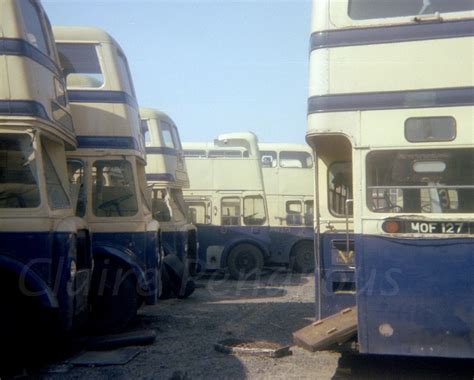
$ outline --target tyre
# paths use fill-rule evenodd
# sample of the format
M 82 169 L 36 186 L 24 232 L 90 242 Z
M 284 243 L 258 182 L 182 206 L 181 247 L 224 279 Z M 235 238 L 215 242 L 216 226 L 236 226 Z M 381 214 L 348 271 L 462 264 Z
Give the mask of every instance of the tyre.
M 251 244 L 242 244 L 233 248 L 229 254 L 227 261 L 227 263 L 230 275 L 233 279 L 238 280 L 255 279 L 260 274 L 264 264 L 264 259 L 260 250 Z
M 290 268 L 293 272 L 300 273 L 310 273 L 314 271 L 315 264 L 314 255 L 314 251 L 313 242 L 307 241 L 303 241 L 295 245 L 292 250 L 290 260 Z
M 135 317 L 138 307 L 140 301 L 137 293 L 135 276 L 127 269 L 113 262 L 106 263 L 98 261 L 95 266 L 91 290 L 91 326 L 93 331 L 97 333 L 115 333 L 120 331 Z

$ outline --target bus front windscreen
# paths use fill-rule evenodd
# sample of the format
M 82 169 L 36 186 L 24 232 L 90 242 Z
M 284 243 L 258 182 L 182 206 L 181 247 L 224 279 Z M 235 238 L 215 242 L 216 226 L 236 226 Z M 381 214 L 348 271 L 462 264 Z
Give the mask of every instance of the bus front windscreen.
M 34 208 L 40 206 L 40 193 L 38 183 L 38 179 L 36 157 L 31 137 L 25 134 L 0 134 L 0 209 L 13 208 Z
M 436 12 L 443 13 L 466 11 L 474 10 L 474 2 L 471 0 L 376 0 L 349 0 L 348 14 L 352 19 L 357 20 L 409 16 L 413 16 L 425 14 L 432 14 Z

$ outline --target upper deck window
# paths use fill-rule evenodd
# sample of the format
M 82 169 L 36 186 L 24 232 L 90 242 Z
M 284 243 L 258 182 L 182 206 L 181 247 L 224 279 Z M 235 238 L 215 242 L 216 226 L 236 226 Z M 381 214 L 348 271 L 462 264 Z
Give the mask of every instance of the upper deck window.
M 210 150 L 208 153 L 208 157 L 211 158 L 241 158 L 242 156 L 242 151 L 236 150 Z
M 172 127 L 167 123 L 165 122 L 161 122 L 161 129 L 162 137 L 164 146 L 171 148 L 176 149 L 176 143 L 174 139 L 172 131 Z
M 204 150 L 190 149 L 186 149 L 188 150 L 184 150 L 183 153 L 184 157 L 205 158 L 206 156 L 206 151 Z
M 277 153 L 274 151 L 260 151 L 260 155 L 261 165 L 264 168 L 275 168 L 277 165 Z
M 429 14 L 437 12 L 441 13 L 445 13 L 474 10 L 474 2 L 471 0 L 349 0 L 349 5 L 348 14 L 352 19 L 357 20 L 410 16 L 414 16 L 424 14 Z
M 24 20 L 24 26 L 28 42 L 37 48 L 45 54 L 51 56 L 51 50 L 48 44 L 48 35 L 46 31 L 45 26 L 41 18 L 41 12 L 38 6 L 31 0 L 23 0 L 17 2 Z
M 410 142 L 429 142 L 450 141 L 455 139 L 456 135 L 456 122 L 454 118 L 450 117 L 424 117 L 420 118 L 410 118 L 405 121 L 405 137 Z
M 145 146 L 150 146 L 152 142 L 151 135 L 148 127 L 148 123 L 147 120 L 141 120 L 141 127 L 140 127 L 143 138 L 145 142 Z
M 58 43 L 57 45 L 59 56 L 66 80 L 68 88 L 98 88 L 102 86 L 104 82 L 104 78 L 100 64 L 96 44 L 74 43 Z
M 312 158 L 310 154 L 306 152 L 294 151 L 281 151 L 279 157 L 279 163 L 280 167 L 285 168 L 310 168 L 313 166 L 313 162 Z
M 374 212 L 393 213 L 472 213 L 474 209 L 474 149 L 438 149 L 434 150 L 400 150 L 378 151 L 371 152 L 367 157 L 366 165 L 367 171 L 367 203 L 370 210 Z
M 34 208 L 40 206 L 40 194 L 38 182 L 37 163 L 30 135 L 10 134 L 2 134 L 0 137 L 0 209 L 7 208 Z

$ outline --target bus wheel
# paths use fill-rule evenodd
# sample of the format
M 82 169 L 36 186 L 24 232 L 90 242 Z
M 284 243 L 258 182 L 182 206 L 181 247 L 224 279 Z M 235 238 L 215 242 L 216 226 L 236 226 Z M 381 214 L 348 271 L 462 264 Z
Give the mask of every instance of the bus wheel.
M 93 331 L 97 333 L 113 333 L 121 331 L 135 316 L 140 302 L 137 294 L 135 277 L 126 269 L 113 262 L 106 263 L 102 261 L 98 261 L 95 266 L 91 289 L 91 326 Z
M 241 244 L 232 249 L 228 257 L 227 263 L 231 277 L 236 280 L 249 279 L 255 279 L 260 273 L 263 267 L 264 259 L 260 250 L 251 244 Z
M 290 268 L 293 272 L 300 273 L 309 273 L 314 271 L 315 264 L 313 247 L 313 243 L 309 241 L 303 241 L 295 245 L 292 250 L 290 260 Z

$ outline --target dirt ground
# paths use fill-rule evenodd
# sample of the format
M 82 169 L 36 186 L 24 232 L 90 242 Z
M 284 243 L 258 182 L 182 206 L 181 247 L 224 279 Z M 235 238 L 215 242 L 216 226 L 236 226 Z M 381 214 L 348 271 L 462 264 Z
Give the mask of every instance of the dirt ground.
M 66 373 L 53 373 L 63 363 L 56 363 L 23 374 L 40 379 L 183 379 L 363 379 L 369 378 L 380 379 L 445 379 L 474 379 L 474 361 L 364 356 L 349 350 L 329 351 L 311 353 L 297 347 L 291 347 L 292 355 L 280 358 L 274 358 L 246 355 L 228 355 L 215 351 L 214 344 L 220 340 L 233 338 L 269 341 L 283 345 L 292 345 L 292 332 L 310 323 L 314 314 L 314 276 L 292 274 L 282 269 L 265 273 L 259 280 L 242 282 L 232 281 L 221 275 L 203 276 L 197 280 L 198 288 L 192 296 L 185 300 L 174 299 L 163 301 L 155 306 L 143 308 L 129 330 L 152 329 L 157 332 L 157 339 L 153 345 L 142 347 L 141 353 L 126 365 L 98 367 L 68 367 Z

